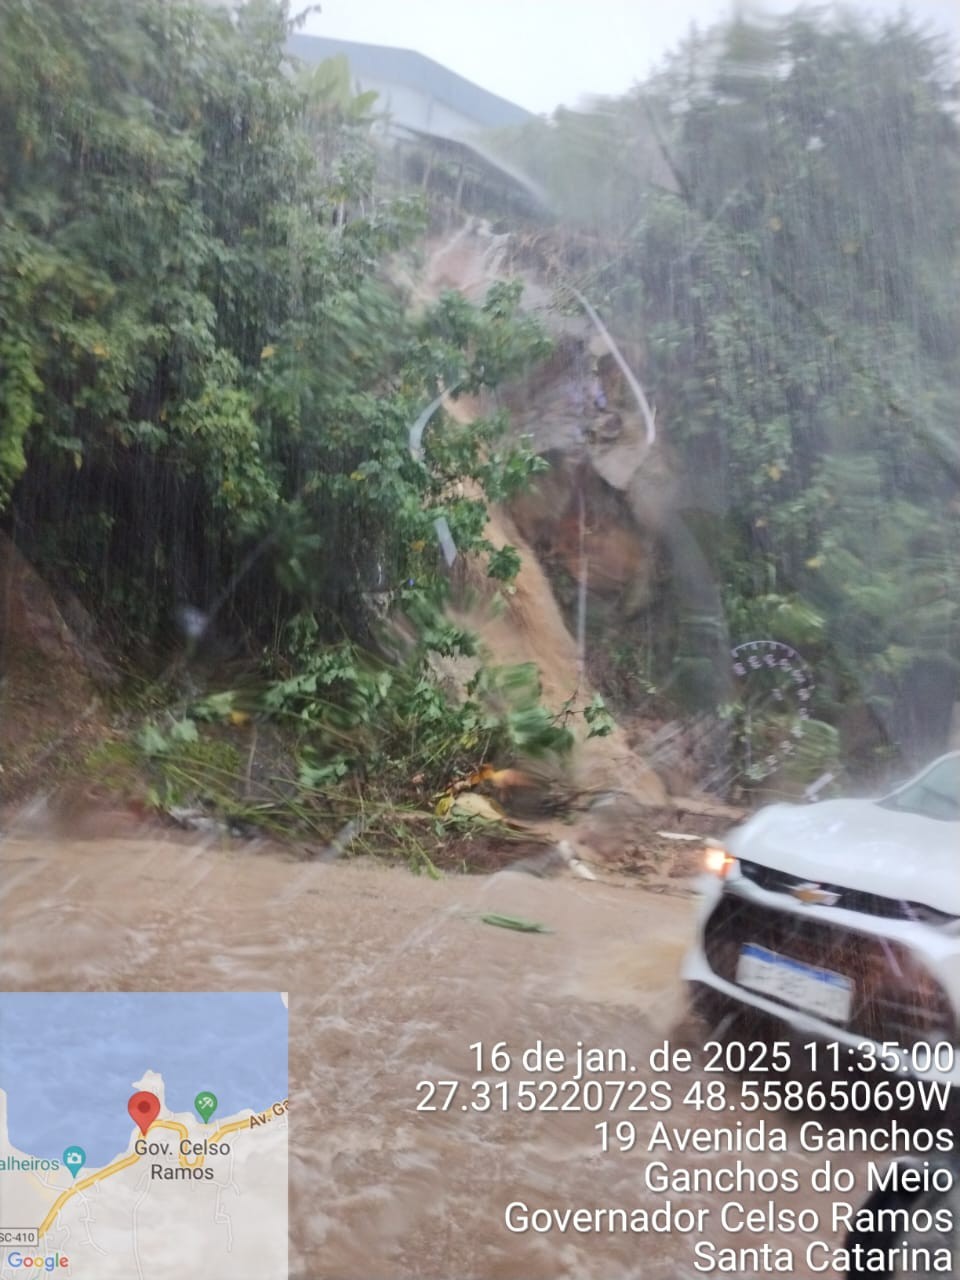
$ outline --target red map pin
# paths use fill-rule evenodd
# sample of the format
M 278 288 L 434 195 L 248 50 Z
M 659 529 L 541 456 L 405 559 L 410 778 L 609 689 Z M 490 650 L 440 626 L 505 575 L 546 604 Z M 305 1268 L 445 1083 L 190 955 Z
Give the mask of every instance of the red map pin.
M 144 1135 L 157 1117 L 161 1106 L 160 1101 L 156 1095 L 145 1091 L 139 1091 L 132 1096 L 128 1103 L 128 1110 L 131 1117 Z

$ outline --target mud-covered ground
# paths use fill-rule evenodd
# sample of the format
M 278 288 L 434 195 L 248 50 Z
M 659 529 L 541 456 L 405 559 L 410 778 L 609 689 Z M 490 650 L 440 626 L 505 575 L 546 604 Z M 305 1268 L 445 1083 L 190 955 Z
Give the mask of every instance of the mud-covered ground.
M 476 1070 L 469 1045 L 505 1042 L 514 1057 L 539 1043 L 564 1050 L 569 1064 L 557 1078 L 571 1077 L 578 1044 L 624 1050 L 644 1082 L 650 1049 L 668 1037 L 677 1045 L 692 1043 L 694 1024 L 684 1019 L 678 967 L 693 926 L 696 899 L 688 892 L 649 892 L 634 879 L 538 878 L 513 872 L 434 879 L 370 863 L 316 864 L 265 846 L 213 846 L 186 839 L 78 828 L 83 840 L 20 828 L 0 842 L 0 976 L 6 989 L 143 990 L 279 989 L 291 992 L 291 1276 L 296 1280 L 364 1280 L 457 1277 L 461 1280 L 606 1280 L 694 1276 L 691 1234 L 628 1235 L 508 1232 L 505 1207 L 516 1200 L 535 1208 L 657 1207 L 664 1199 L 641 1185 L 647 1141 L 658 1118 L 677 1128 L 731 1123 L 726 1117 L 687 1111 L 619 1113 L 635 1125 L 636 1145 L 628 1154 L 600 1151 L 597 1124 L 609 1116 L 581 1110 L 476 1110 L 418 1111 L 430 1080 L 455 1080 L 466 1103 L 485 1092 L 474 1080 L 516 1083 L 537 1074 L 517 1065 L 503 1076 Z M 783 1155 L 664 1155 L 671 1168 L 728 1164 L 768 1167 Z M 531 935 L 492 927 L 478 918 L 490 911 L 541 921 L 551 932 Z M 719 1195 L 689 1194 L 672 1197 L 679 1204 L 718 1209 Z M 695 1077 L 670 1075 L 675 1099 Z M 803 1191 L 785 1200 L 793 1208 L 818 1201 Z M 739 1197 L 749 1207 L 772 1198 L 758 1192 Z M 702 1235 L 721 1240 L 712 1215 Z

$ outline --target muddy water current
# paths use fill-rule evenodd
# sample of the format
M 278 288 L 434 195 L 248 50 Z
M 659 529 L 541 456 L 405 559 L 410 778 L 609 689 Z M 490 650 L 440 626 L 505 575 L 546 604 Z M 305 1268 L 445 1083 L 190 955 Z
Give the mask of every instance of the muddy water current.
M 762 1241 L 723 1234 L 711 1213 L 702 1232 L 637 1235 L 564 1231 L 510 1233 L 503 1217 L 511 1201 L 539 1209 L 656 1208 L 665 1197 L 642 1186 L 641 1174 L 653 1125 L 714 1128 L 732 1121 L 706 1113 L 549 1110 L 520 1111 L 515 1102 L 520 1079 L 547 1078 L 515 1061 L 538 1042 L 562 1049 L 574 1063 L 578 1044 L 624 1050 L 638 1080 L 649 1080 L 648 1052 L 665 1038 L 690 1044 L 690 1021 L 683 1021 L 678 966 L 693 926 L 693 898 L 570 878 L 544 880 L 505 871 L 490 877 L 429 878 L 374 864 L 309 864 L 282 850 L 220 847 L 142 836 L 75 839 L 20 832 L 0 842 L 3 988 L 15 990 L 172 990 L 273 989 L 291 992 L 290 1277 L 294 1280 L 535 1280 L 693 1277 L 693 1243 L 702 1236 L 729 1246 Z M 810 1158 L 791 1154 L 663 1154 L 668 1167 L 801 1163 Z M 629 1119 L 637 1136 L 632 1152 L 601 1151 L 596 1124 Z M 471 1044 L 506 1042 L 515 1064 L 503 1075 L 475 1066 Z M 478 919 L 491 911 L 539 920 L 552 932 L 532 935 L 490 926 Z M 459 1082 L 448 1110 L 418 1110 L 434 1080 Z M 671 1197 L 677 1205 L 717 1209 L 723 1196 L 692 1192 Z M 796 1209 L 819 1199 L 804 1191 L 781 1199 Z M 768 1194 L 739 1195 L 747 1208 L 768 1203 Z M 666 1076 L 677 1098 L 691 1076 Z M 449 1085 L 431 1099 L 440 1109 Z

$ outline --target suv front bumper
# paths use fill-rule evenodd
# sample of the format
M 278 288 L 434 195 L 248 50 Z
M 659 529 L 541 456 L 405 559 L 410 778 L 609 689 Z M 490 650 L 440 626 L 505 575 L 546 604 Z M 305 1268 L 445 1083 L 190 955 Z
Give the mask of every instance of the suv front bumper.
M 931 926 L 799 902 L 785 894 L 768 891 L 739 876 L 724 880 L 705 875 L 696 941 L 684 960 L 681 977 L 710 990 L 726 1002 L 745 1006 L 782 1021 L 796 1033 L 854 1048 L 866 1042 L 877 1046 L 899 1044 L 903 1069 L 918 1078 L 945 1080 L 960 1086 L 960 1046 L 950 1071 L 917 1069 L 909 1051 L 914 1044 L 946 1041 L 957 1047 L 960 1004 L 960 938 Z M 849 1018 L 841 1023 L 742 984 L 736 977 L 740 949 L 748 943 L 809 966 L 841 975 L 852 981 L 852 1001 Z

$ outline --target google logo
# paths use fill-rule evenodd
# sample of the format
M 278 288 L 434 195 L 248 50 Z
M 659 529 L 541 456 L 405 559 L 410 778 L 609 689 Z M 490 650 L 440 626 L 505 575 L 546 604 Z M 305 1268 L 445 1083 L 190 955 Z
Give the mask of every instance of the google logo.
M 13 1268 L 34 1268 L 52 1273 L 55 1269 L 70 1267 L 69 1257 L 58 1252 L 54 1254 L 43 1257 L 38 1256 L 34 1257 L 26 1256 L 17 1251 L 13 1251 L 8 1255 L 7 1264 Z

